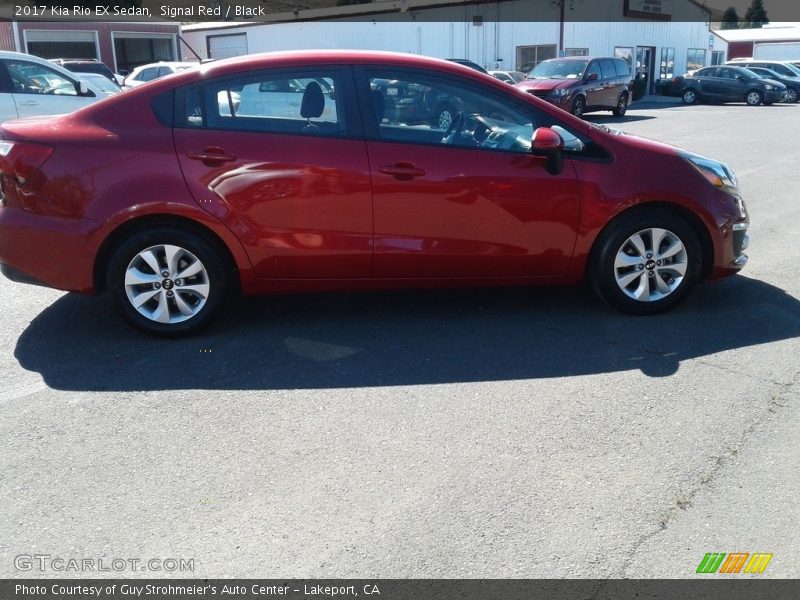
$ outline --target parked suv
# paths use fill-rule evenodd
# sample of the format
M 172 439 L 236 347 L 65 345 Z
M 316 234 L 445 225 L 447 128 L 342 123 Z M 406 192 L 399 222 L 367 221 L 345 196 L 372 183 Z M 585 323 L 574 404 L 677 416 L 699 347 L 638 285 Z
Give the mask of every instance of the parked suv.
M 630 68 L 622 58 L 594 58 L 581 56 L 546 60 L 539 63 L 517 87 L 549 102 L 577 116 L 587 112 L 601 110 L 611 110 L 615 116 L 623 116 L 632 98 L 632 80 Z
M 100 89 L 62 67 L 44 59 L 23 53 L 0 51 L 0 122 L 16 118 L 69 113 L 106 97 Z

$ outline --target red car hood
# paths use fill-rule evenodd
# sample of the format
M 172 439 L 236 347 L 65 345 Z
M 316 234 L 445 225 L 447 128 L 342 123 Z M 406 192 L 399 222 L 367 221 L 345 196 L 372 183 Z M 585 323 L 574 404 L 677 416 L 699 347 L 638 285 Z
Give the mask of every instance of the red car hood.
M 549 91 L 557 88 L 568 87 L 573 84 L 576 80 L 552 79 L 526 79 L 515 86 L 526 91 L 531 90 L 540 90 Z

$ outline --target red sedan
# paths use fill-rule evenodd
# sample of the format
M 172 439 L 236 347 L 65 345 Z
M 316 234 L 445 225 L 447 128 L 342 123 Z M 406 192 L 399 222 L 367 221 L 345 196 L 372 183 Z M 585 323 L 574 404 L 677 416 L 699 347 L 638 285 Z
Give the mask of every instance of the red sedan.
M 596 127 L 489 76 L 451 62 L 392 53 L 317 51 L 257 55 L 216 62 L 160 79 L 63 117 L 7 122 L 0 127 L 0 265 L 9 278 L 82 293 L 108 292 L 118 312 L 134 326 L 154 334 L 186 333 L 207 324 L 234 291 L 252 294 L 298 291 L 402 287 L 578 283 L 586 277 L 605 301 L 629 313 L 652 314 L 675 306 L 699 279 L 732 275 L 745 265 L 748 219 L 732 170 L 722 163 L 672 147 Z M 445 97 L 456 112 L 445 130 L 439 121 L 398 119 L 402 106 L 414 106 L 424 115 Z

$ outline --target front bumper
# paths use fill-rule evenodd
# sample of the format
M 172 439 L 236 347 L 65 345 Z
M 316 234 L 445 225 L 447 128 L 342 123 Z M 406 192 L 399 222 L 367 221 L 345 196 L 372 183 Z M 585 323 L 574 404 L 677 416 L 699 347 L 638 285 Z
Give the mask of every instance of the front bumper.
M 765 93 L 765 102 L 769 103 L 780 102 L 785 101 L 786 91 L 784 90 L 767 90 Z

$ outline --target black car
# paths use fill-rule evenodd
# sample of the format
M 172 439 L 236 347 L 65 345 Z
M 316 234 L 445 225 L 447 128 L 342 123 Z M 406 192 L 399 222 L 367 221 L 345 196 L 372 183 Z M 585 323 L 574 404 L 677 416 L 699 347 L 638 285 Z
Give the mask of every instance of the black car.
M 488 74 L 488 71 L 483 67 L 476 63 L 472 61 L 467 59 L 453 58 L 446 59 L 446 60 L 460 64 L 466 66 L 475 70 L 483 73 Z
M 784 76 L 769 68 L 757 67 L 752 66 L 747 68 L 751 71 L 764 78 L 780 82 L 786 86 L 786 94 L 785 101 L 789 103 L 797 103 L 800 99 L 800 76 Z
M 51 59 L 50 61 L 63 67 L 71 71 L 81 73 L 94 73 L 102 75 L 116 84 L 120 84 L 112 70 L 105 64 L 95 59 Z
M 767 105 L 783 100 L 786 92 L 786 86 L 776 81 L 761 78 L 755 73 L 745 68 L 730 66 L 713 66 L 699 69 L 690 75 L 686 75 L 682 81 L 681 97 L 684 103 L 691 104 L 698 102 L 745 102 L 749 105 L 754 106 L 761 104 Z

